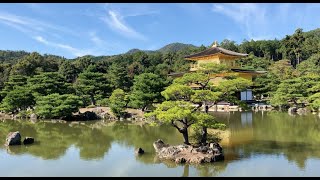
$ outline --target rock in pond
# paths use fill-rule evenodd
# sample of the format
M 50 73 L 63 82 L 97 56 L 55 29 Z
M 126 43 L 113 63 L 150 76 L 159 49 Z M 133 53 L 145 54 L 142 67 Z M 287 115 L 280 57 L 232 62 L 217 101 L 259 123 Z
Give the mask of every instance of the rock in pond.
M 7 135 L 6 140 L 5 146 L 6 144 L 6 146 L 15 145 L 21 145 L 21 136 L 19 132 L 20 131 L 15 131 L 17 132 L 11 132 Z
M 297 107 L 291 107 L 288 109 L 288 113 L 291 114 L 296 113 L 298 109 Z
M 306 115 L 308 111 L 306 108 L 300 108 L 298 109 L 297 110 L 297 114 L 302 115 Z
M 32 137 L 25 137 L 24 141 L 23 139 L 23 144 L 26 145 L 26 144 L 30 144 L 34 143 L 34 138 Z
M 164 160 L 171 160 L 177 163 L 183 163 L 198 164 L 203 163 L 214 162 L 224 160 L 224 157 L 221 146 L 217 143 L 210 143 L 205 146 L 195 147 L 194 147 L 190 145 L 183 145 L 171 146 L 168 144 L 166 144 L 160 139 L 153 143 L 154 148 L 157 153 L 158 158 Z
M 141 148 L 139 148 L 135 150 L 135 154 L 142 155 L 140 154 L 144 154 L 144 150 Z

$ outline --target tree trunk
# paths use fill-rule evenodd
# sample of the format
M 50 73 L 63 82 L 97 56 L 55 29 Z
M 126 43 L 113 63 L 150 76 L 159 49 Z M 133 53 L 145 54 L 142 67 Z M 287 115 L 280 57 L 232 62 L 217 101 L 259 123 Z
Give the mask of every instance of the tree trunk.
M 185 128 L 181 129 L 181 131 L 180 131 L 183 135 L 184 140 L 184 144 L 189 145 L 190 145 L 188 137 L 188 133 L 187 128 L 183 127 Z
M 188 128 L 187 121 L 185 118 L 182 123 L 183 125 L 183 127 L 181 128 L 177 126 L 174 122 L 175 121 L 171 121 L 172 126 L 176 128 L 183 136 L 184 140 L 184 144 L 189 145 L 190 145 L 188 137 Z
M 201 144 L 206 145 L 207 137 L 207 128 L 208 127 L 204 126 L 203 125 L 202 130 L 201 137 L 202 135 L 201 140 Z
M 204 145 L 206 145 L 207 137 L 207 127 L 206 126 L 202 126 L 201 141 L 200 142 Z M 208 105 L 205 105 L 205 113 L 209 114 L 208 113 L 208 109 L 209 109 Z
M 144 112 L 146 107 L 146 106 L 145 104 L 142 108 L 143 113 Z
M 183 134 L 184 140 L 184 144 L 189 145 L 190 145 L 188 137 L 188 125 L 187 127 L 188 122 L 187 119 L 185 119 L 183 120 L 184 124 L 183 122 L 183 127 L 180 132 Z
M 91 105 L 96 105 L 95 98 L 94 100 L 94 95 L 90 94 L 92 95 L 90 95 Z

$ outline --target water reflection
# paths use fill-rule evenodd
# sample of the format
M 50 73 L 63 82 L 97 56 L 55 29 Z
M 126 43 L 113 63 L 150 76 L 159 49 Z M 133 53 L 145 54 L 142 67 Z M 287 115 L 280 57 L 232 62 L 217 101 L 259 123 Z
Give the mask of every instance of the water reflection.
M 95 160 L 104 158 L 110 148 L 112 143 L 115 142 L 130 147 L 141 147 L 152 156 L 154 150 L 152 144 L 156 139 L 161 138 L 166 142 L 177 144 L 181 142 L 180 134 L 178 135 L 175 129 L 168 127 L 150 127 L 146 125 L 138 126 L 123 122 L 104 123 L 98 122 L 88 122 L 84 124 L 60 123 L 53 123 L 50 121 L 45 122 L 41 121 L 34 124 L 32 122 L 24 120 L 7 120 L 0 123 L 0 139 L 4 145 L 6 135 L 11 131 L 20 131 L 22 138 L 26 136 L 31 136 L 35 138 L 35 143 L 30 146 L 13 146 L 7 147 L 3 146 L 2 148 L 7 148 L 11 154 L 19 154 L 28 153 L 46 159 L 57 159 L 64 155 L 68 148 L 73 145 L 80 149 L 80 158 L 86 160 Z M 146 161 L 148 154 L 140 159 Z
M 99 176 L 120 176 L 143 176 L 147 175 L 154 176 L 209 176 L 232 175 L 231 169 L 245 161 L 256 162 L 262 162 L 261 167 L 275 166 L 281 169 L 289 169 L 292 162 L 301 172 L 309 172 L 313 175 L 320 175 L 319 173 L 313 171 L 308 162 L 320 162 L 320 120 L 318 116 L 310 114 L 305 116 L 290 116 L 286 113 L 268 112 L 215 112 L 216 119 L 227 124 L 228 139 L 223 144 L 226 161 L 203 165 L 178 165 L 171 161 L 161 162 L 156 157 L 152 143 L 159 138 L 170 144 L 179 144 L 183 141 L 180 133 L 170 126 L 151 127 L 146 125 L 135 125 L 125 122 L 106 122 L 100 121 L 81 123 L 55 123 L 55 121 L 39 121 L 35 123 L 30 121 L 16 120 L 0 121 L 0 141 L 4 145 L 6 135 L 11 131 L 21 131 L 22 137 L 29 136 L 35 137 L 35 143 L 27 146 L 0 146 L 0 154 L 5 153 L 7 158 L 12 158 L 16 161 L 23 160 L 19 155 L 27 155 L 40 158 L 47 162 L 62 162 L 62 167 L 56 172 L 62 172 L 66 162 L 71 166 L 91 169 L 92 174 Z M 258 175 L 259 172 L 241 167 L 247 176 Z M 134 156 L 134 149 L 142 147 L 146 153 L 141 156 Z M 72 171 L 65 171 L 66 175 L 83 175 L 77 170 Z M 100 162 L 99 166 L 95 165 L 89 165 L 90 162 Z M 8 171 L 0 170 L 0 175 Z M 260 160 L 267 157 L 268 162 Z M 105 167 L 112 167 L 113 169 L 105 170 Z M 122 169 L 124 165 L 128 165 L 127 169 Z M 114 170 L 121 169 L 121 173 Z
M 283 155 L 290 161 L 295 162 L 298 167 L 303 170 L 305 167 L 305 162 L 310 158 L 320 158 L 320 149 L 318 145 L 320 141 L 320 120 L 318 116 L 311 114 L 304 116 L 296 116 L 292 117 L 285 113 L 273 112 L 252 112 L 246 113 L 243 112 L 239 113 L 229 113 L 227 118 L 220 115 L 220 120 L 228 124 L 230 133 L 228 144 L 224 146 L 231 146 L 228 149 L 230 154 L 238 155 L 238 158 L 249 158 L 253 155 L 262 154 Z M 251 127 L 247 125 L 251 123 Z M 249 115 L 253 113 L 253 116 Z

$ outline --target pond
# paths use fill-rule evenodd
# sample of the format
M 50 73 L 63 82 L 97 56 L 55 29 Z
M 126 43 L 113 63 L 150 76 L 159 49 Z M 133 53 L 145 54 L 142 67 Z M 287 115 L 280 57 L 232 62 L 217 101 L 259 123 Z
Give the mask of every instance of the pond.
M 0 176 L 162 176 L 287 176 L 320 176 L 320 119 L 318 115 L 311 114 L 302 116 L 291 116 L 286 113 L 274 112 L 223 112 L 214 113 L 217 119 L 226 123 L 228 127 L 228 137 L 221 142 L 225 156 L 225 161 L 202 165 L 179 165 L 169 162 L 160 162 L 156 159 L 152 143 L 159 138 L 170 144 L 181 144 L 183 140 L 181 135 L 173 128 L 169 126 L 151 127 L 147 125 L 135 125 L 124 122 L 115 122 L 109 123 L 101 121 L 78 123 L 61 123 L 54 121 L 40 121 L 34 122 L 27 120 L 0 120 L 0 161 L 1 165 Z M 31 145 L 12 146 L 8 147 L 3 146 L 6 136 L 11 131 L 20 131 L 22 138 L 29 136 L 35 137 L 36 142 Z M 145 150 L 146 154 L 135 157 L 134 150 L 140 147 Z

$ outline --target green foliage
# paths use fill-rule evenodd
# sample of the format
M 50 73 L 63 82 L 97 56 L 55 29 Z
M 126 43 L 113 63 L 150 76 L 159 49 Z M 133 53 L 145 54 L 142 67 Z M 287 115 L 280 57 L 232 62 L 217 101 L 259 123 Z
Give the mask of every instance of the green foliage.
M 159 49 L 160 52 L 163 53 L 175 52 L 182 51 L 184 49 L 189 48 L 193 48 L 196 46 L 189 44 L 176 43 L 172 43 L 170 44 L 169 44 Z
M 215 128 L 222 128 L 227 126 L 221 123 L 216 122 L 213 116 L 210 114 L 202 112 L 196 112 L 192 114 L 193 119 L 197 119 L 196 120 L 197 123 L 193 124 L 194 127 L 200 127 Z
M 309 94 L 308 99 L 309 102 L 311 106 L 311 108 L 315 109 L 319 109 L 320 107 L 320 85 L 318 80 L 318 84 L 314 84 L 312 87 L 307 90 Z
M 302 59 L 303 55 L 302 49 L 303 43 L 305 40 L 305 38 L 301 28 L 298 28 L 292 36 L 286 36 L 286 38 L 284 38 L 283 43 L 284 49 L 285 57 L 291 60 L 291 65 L 292 63 L 293 67 L 296 67 L 297 63 L 298 65 Z
M 73 64 L 78 71 L 80 73 L 87 69 L 88 66 L 94 63 L 92 57 L 93 56 L 82 56 L 84 57 L 80 57 L 76 58 L 74 62 L 73 63 Z
M 132 81 L 129 79 L 129 75 L 127 74 L 127 70 L 126 66 L 120 63 L 114 63 L 109 67 L 107 76 L 110 83 L 112 89 L 116 89 L 118 88 L 123 89 L 127 91 L 130 86 L 132 85 Z
M 208 75 L 204 73 L 200 72 L 196 72 L 198 73 L 188 73 L 184 74 L 181 78 L 174 79 L 173 83 L 189 85 L 192 83 L 199 85 L 202 87 L 206 86 L 208 83 L 210 79 Z
M 320 74 L 320 53 L 319 53 L 312 55 L 310 58 L 304 61 L 297 66 L 297 69 L 300 75 L 305 75 L 311 73 Z
M 153 102 L 158 102 L 162 99 L 160 92 L 163 91 L 164 87 L 166 86 L 168 82 L 164 80 L 164 79 L 157 75 L 152 73 L 143 73 L 143 74 L 136 76 L 135 76 L 133 85 L 132 90 L 130 94 L 130 106 L 137 108 L 142 108 L 143 111 L 148 105 L 152 105 Z
M 215 102 L 219 100 L 221 95 L 222 95 L 222 92 L 214 92 L 210 90 L 195 90 L 193 96 L 192 94 L 191 100 L 193 103 L 197 103 L 198 105 L 198 103 L 207 102 Z
M 42 72 L 51 72 L 59 70 L 59 66 L 61 59 L 53 58 L 50 56 L 42 56 L 38 53 L 34 52 L 29 55 L 23 57 L 18 63 L 13 66 L 11 72 L 9 72 L 13 75 L 17 75 L 32 76 L 36 74 L 40 74 Z
M 238 78 L 222 81 L 219 83 L 218 88 L 224 95 L 232 95 L 237 92 L 243 91 L 245 90 L 252 85 L 252 83 L 251 81 L 241 77 L 238 77 Z
M 281 81 L 284 80 L 289 79 L 294 76 L 294 69 L 290 64 L 288 60 L 280 60 L 271 65 L 268 70 L 270 74 Z
M 71 83 L 66 83 L 66 81 L 63 77 L 63 76 L 56 72 L 47 72 L 36 75 L 28 79 L 28 85 L 31 91 L 35 97 L 40 96 L 44 96 L 55 93 L 62 94 L 67 94 L 72 93 L 75 91 L 74 90 Z
M 125 114 L 125 111 L 127 103 L 127 96 L 125 92 L 121 89 L 118 89 L 114 90 L 109 98 L 109 106 L 114 115 L 119 118 Z
M 6 112 L 16 113 L 22 110 L 26 110 L 28 107 L 32 107 L 34 104 L 34 98 L 30 90 L 24 86 L 19 87 L 17 86 L 12 90 L 8 92 L 7 93 L 1 104 L 0 109 Z
M 81 98 L 77 96 L 70 94 L 65 94 L 61 95 L 57 93 L 56 93 L 45 96 L 42 96 L 37 98 L 35 112 L 40 118 L 50 119 L 55 118 L 53 119 L 70 116 L 75 112 L 79 112 L 79 108 L 82 104 Z
M 138 75 L 142 73 L 143 73 L 144 69 L 144 66 L 139 62 L 134 62 L 128 66 L 128 75 L 131 79 L 132 78 L 136 75 Z
M 235 43 L 236 42 L 228 39 L 224 39 L 219 45 L 220 46 L 223 48 L 227 49 L 228 50 L 234 51 L 235 52 L 239 52 L 238 45 Z
M 203 128 L 194 126 L 194 132 L 191 136 L 192 139 L 196 142 L 200 142 L 202 138 L 202 129 Z M 219 136 L 219 133 L 209 133 L 207 138 L 208 142 L 220 142 L 222 140 Z M 224 129 L 223 127 L 220 129 Z M 220 128 L 215 128 L 218 129 Z
M 165 90 L 161 92 L 161 95 L 167 100 L 185 100 L 187 101 L 191 99 L 191 95 L 194 93 L 190 86 L 179 84 L 173 84 L 169 86 L 168 86 Z
M 5 82 L 8 81 L 11 68 L 11 65 L 6 63 L 1 64 L 0 62 L 0 92 L 2 88 L 3 90 Z M 1 100 L 1 95 L 0 97 L 0 102 Z
M 167 123 L 171 123 L 175 121 L 179 121 L 185 119 L 191 118 L 193 117 L 192 114 L 194 108 L 190 102 L 182 101 L 164 101 L 164 102 L 157 106 L 157 107 L 153 112 L 144 114 L 147 117 L 149 117 L 154 115 L 156 118 L 162 122 Z
M 320 98 L 320 92 L 316 93 L 308 97 L 308 101 L 310 102 L 312 108 L 316 109 L 320 108 L 320 103 L 319 105 L 320 100 L 319 102 Z
M 17 115 L 18 118 L 25 119 L 29 117 L 30 117 L 30 116 L 32 112 L 32 110 L 23 110 L 19 111 L 19 113 Z
M 97 100 L 96 104 L 98 105 L 96 106 L 108 106 L 109 104 L 109 98 L 105 98 Z
M 270 101 L 271 104 L 277 106 L 285 105 L 289 105 L 289 102 L 291 102 L 295 104 L 297 104 L 299 99 L 300 100 L 303 96 L 302 91 L 304 91 L 301 87 L 302 81 L 301 83 L 300 79 L 296 78 L 297 79 L 291 79 L 283 81 L 279 86 L 277 90 L 273 96 L 272 97 Z
M 267 70 L 267 69 L 273 62 L 272 60 L 267 58 L 263 58 L 257 57 L 252 54 L 249 54 L 249 56 L 242 58 L 236 61 L 236 64 L 244 69 L 255 70 Z
M 225 64 L 209 63 L 202 63 L 204 64 L 200 64 L 200 69 L 199 67 L 198 73 L 213 74 L 220 73 L 224 73 L 228 71 L 229 69 L 229 67 Z
M 26 76 L 18 75 L 13 75 L 9 76 L 9 77 L 8 81 L 4 83 L 4 87 L 1 92 L 0 91 L 1 96 L 5 97 L 7 93 L 13 90 L 17 87 L 25 86 L 27 83 L 27 78 Z
M 78 71 L 80 70 L 76 69 L 76 66 L 69 61 L 64 61 L 59 67 L 59 72 L 58 70 L 59 74 L 60 74 L 65 78 L 66 82 L 71 83 L 75 82 L 76 79 L 78 75 Z
M 79 74 L 79 76 L 77 80 L 74 85 L 75 88 L 78 93 L 83 96 L 89 96 L 91 101 L 91 104 L 94 105 L 96 104 L 95 97 L 95 96 L 99 95 L 103 95 L 104 97 L 108 97 L 107 96 L 110 92 L 109 81 L 108 83 L 107 79 L 103 73 L 88 72 L 86 71 L 84 72 Z
M 280 41 L 275 39 L 276 40 L 260 40 L 256 41 L 252 40 L 250 41 L 244 40 L 239 46 L 239 50 L 240 52 L 250 54 L 250 53 L 257 57 L 261 57 L 269 59 L 276 60 L 282 59 L 282 52 L 278 49 L 280 49 L 281 43 Z
M 111 56 L 93 56 L 89 55 L 72 59 L 66 59 L 62 57 L 51 55 L 41 55 L 35 52 L 29 53 L 22 51 L 0 51 L 0 101 L 5 98 L 6 94 L 13 90 L 15 86 L 24 86 L 28 80 L 32 94 L 37 95 L 45 95 L 53 93 L 58 93 L 62 94 L 69 93 L 77 94 L 81 95 L 84 105 L 95 104 L 95 100 L 100 104 L 107 104 L 107 100 L 112 91 L 118 88 L 122 89 L 126 92 L 134 91 L 133 82 L 135 77 L 145 73 L 153 73 L 158 75 L 161 80 L 168 81 L 171 77 L 167 78 L 169 73 L 178 72 L 187 72 L 192 62 L 185 60 L 185 56 L 199 52 L 209 48 L 204 45 L 199 47 L 178 43 L 172 43 L 156 51 L 148 51 L 136 50 L 129 53 Z M 242 69 L 261 70 L 268 70 L 266 74 L 260 75 L 253 79 L 254 83 L 253 91 L 255 95 L 268 94 L 273 97 L 273 104 L 287 104 L 287 98 L 282 98 L 280 93 L 276 94 L 278 87 L 284 80 L 300 78 L 300 86 L 306 89 L 301 94 L 299 101 L 304 102 L 308 102 L 311 106 L 317 99 L 311 98 L 316 92 L 306 91 L 320 81 L 306 76 L 311 74 L 316 75 L 320 74 L 319 57 L 320 43 L 319 29 L 303 33 L 302 29 L 297 29 L 294 34 L 286 36 L 282 39 L 250 41 L 245 40 L 238 45 L 234 41 L 225 39 L 220 44 L 221 47 L 234 51 L 249 54 L 249 56 L 240 59 L 236 62 Z M 218 89 L 210 83 L 208 74 L 212 75 L 219 73 L 228 72 L 229 76 L 224 78 L 225 81 L 234 80 L 236 76 L 231 75 L 226 66 L 210 63 L 201 66 L 200 70 L 192 74 L 188 73 L 184 76 L 174 81 L 174 83 L 184 85 L 196 85 L 203 90 L 211 90 L 214 92 L 223 92 L 222 96 L 228 100 L 237 101 L 235 97 L 234 88 L 226 94 L 222 89 Z M 141 107 L 145 105 L 141 102 L 146 101 L 141 94 L 145 91 L 136 91 L 134 101 L 130 102 L 134 107 Z M 181 89 L 180 91 L 177 87 L 168 88 L 166 99 L 178 99 L 181 97 L 168 96 L 174 92 L 185 92 Z M 199 93 L 199 97 L 193 99 L 189 97 L 190 101 L 200 103 L 200 92 L 192 91 L 193 97 Z M 152 102 L 163 101 L 159 92 L 154 101 L 148 100 L 149 107 Z M 59 77 L 55 75 L 50 81 L 51 76 L 45 74 L 50 72 L 59 73 Z M 73 92 L 69 85 L 64 83 L 72 83 L 78 92 Z M 78 77 L 80 73 L 85 74 L 93 73 L 91 75 Z M 49 87 L 40 89 L 42 85 Z M 185 90 L 186 94 L 190 93 Z M 101 73 L 98 75 L 94 73 Z M 64 78 L 63 82 L 61 76 Z
M 23 51 L 12 51 L 8 50 L 4 51 L 5 50 L 0 50 L 0 63 L 4 63 L 15 64 L 21 59 L 25 56 L 29 55 L 30 53 Z

